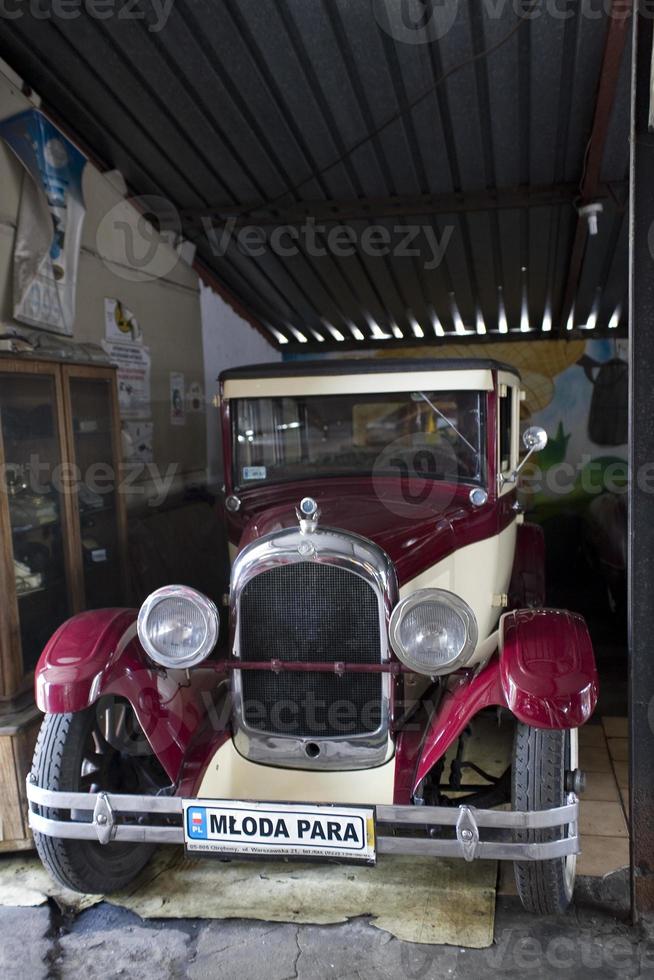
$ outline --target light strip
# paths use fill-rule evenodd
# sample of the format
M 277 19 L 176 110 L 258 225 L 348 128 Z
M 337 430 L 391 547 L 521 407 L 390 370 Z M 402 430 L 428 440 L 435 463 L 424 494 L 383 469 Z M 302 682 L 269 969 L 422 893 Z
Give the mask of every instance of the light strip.
M 467 332 L 464 324 L 455 298 L 455 294 L 453 292 L 449 294 L 451 311 L 455 327 L 456 334 L 465 335 Z
M 609 329 L 617 329 L 620 323 L 622 312 L 621 305 L 618 305 L 616 308 L 609 321 L 608 326 Z
M 445 332 L 441 322 L 435 310 L 432 310 L 432 320 L 434 331 L 437 337 L 445 337 Z
M 520 330 L 524 333 L 530 332 L 531 328 L 529 318 L 527 281 L 527 270 L 524 266 L 521 268 L 522 280 L 522 296 L 521 313 Z
M 266 322 L 266 327 L 268 330 L 274 337 L 278 343 L 283 344 L 288 344 L 289 342 L 288 338 L 278 330 L 270 324 Z
M 329 321 L 324 318 L 321 318 L 321 321 L 325 327 L 335 340 L 339 342 L 344 342 L 345 338 L 341 331 L 332 325 Z
M 307 343 L 308 341 L 306 336 L 299 330 L 289 323 L 286 323 L 287 327 L 290 331 L 300 343 Z
M 503 289 L 500 285 L 498 288 L 498 304 L 499 308 L 498 321 L 498 329 L 501 334 L 508 334 L 508 325 L 503 297 Z
M 409 314 L 408 319 L 413 331 L 415 338 L 424 338 L 424 330 L 413 315 Z

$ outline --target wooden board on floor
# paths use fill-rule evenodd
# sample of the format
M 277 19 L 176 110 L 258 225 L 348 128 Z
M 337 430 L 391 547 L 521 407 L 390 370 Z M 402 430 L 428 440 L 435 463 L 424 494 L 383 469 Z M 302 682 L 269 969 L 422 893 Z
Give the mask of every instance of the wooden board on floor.
M 14 714 L 0 715 L 0 853 L 23 850 L 33 847 L 30 831 L 27 824 L 27 803 L 25 793 L 25 780 L 30 767 L 35 744 L 42 716 L 36 706 L 32 705 Z

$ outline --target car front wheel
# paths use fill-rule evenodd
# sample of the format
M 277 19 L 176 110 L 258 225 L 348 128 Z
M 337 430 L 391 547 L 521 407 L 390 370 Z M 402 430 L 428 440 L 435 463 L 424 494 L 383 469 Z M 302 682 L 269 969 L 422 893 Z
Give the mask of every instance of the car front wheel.
M 578 730 L 540 730 L 518 722 L 514 744 L 512 774 L 512 809 L 524 811 L 550 809 L 565 805 L 575 797 L 565 787 L 578 767 Z M 576 872 L 576 854 L 564 857 L 542 861 L 514 862 L 515 878 L 518 893 L 524 907 L 529 911 L 543 915 L 563 913 L 572 901 Z M 543 843 L 560 837 L 559 828 L 536 830 L 523 830 L 516 832 L 515 841 Z
M 38 786 L 52 791 L 156 794 L 168 781 L 163 770 L 151 751 L 129 704 L 110 699 L 81 712 L 68 714 L 46 714 L 38 737 L 32 768 L 32 778 Z M 78 892 L 98 894 L 119 891 L 134 879 L 147 863 L 154 849 L 153 845 L 127 842 L 103 844 L 94 841 L 53 837 L 34 832 L 34 840 L 41 860 L 53 877 L 66 887 Z M 45 807 L 37 807 L 37 812 L 47 818 L 63 821 L 69 817 L 67 812 Z M 70 814 L 74 820 L 92 821 L 92 812 L 84 810 Z

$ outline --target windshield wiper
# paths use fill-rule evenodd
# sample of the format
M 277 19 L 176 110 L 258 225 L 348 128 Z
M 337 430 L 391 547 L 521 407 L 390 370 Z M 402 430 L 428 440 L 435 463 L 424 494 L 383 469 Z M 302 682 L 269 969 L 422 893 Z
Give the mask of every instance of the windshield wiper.
M 470 449 L 476 456 L 478 453 L 478 449 L 469 442 L 465 437 L 457 428 L 451 420 L 442 412 L 438 408 L 428 397 L 424 392 L 416 392 L 429 406 L 455 433 Z

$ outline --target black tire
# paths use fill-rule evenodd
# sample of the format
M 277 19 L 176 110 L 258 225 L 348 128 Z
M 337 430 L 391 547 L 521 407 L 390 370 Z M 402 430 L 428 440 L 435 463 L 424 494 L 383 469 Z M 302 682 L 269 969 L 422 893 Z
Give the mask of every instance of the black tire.
M 78 892 L 96 894 L 110 893 L 122 889 L 137 876 L 149 860 L 154 850 L 154 845 L 139 843 L 113 843 L 105 845 L 91 841 L 57 838 L 34 833 L 36 847 L 43 864 L 54 878 L 65 887 Z M 82 791 L 82 765 L 87 744 L 96 721 L 96 713 L 93 707 L 85 711 L 72 714 L 46 714 L 42 723 L 35 750 L 32 773 L 38 786 L 55 791 Z M 41 806 L 37 812 L 52 819 L 67 819 L 69 813 Z
M 515 736 L 512 772 L 512 809 L 523 811 L 549 809 L 564 805 L 570 800 L 565 787 L 566 771 L 577 769 L 577 731 L 542 730 L 518 723 Z M 525 910 L 542 915 L 561 914 L 567 909 L 572 899 L 576 869 L 576 855 L 543 861 L 513 862 L 517 890 Z M 517 831 L 514 840 L 521 842 L 546 842 L 560 837 L 559 828 Z

